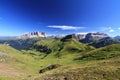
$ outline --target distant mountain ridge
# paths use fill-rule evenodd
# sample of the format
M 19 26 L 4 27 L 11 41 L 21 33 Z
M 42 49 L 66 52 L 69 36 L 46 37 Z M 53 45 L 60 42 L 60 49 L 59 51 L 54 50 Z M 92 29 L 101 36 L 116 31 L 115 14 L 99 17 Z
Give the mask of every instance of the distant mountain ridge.
M 114 38 L 116 39 L 120 39 L 120 36 L 115 36 Z
M 15 36 L 0 36 L 0 39 L 12 38 Z
M 106 37 L 109 37 L 107 34 L 98 32 L 94 32 L 96 33 L 92 33 L 82 34 L 76 34 L 76 39 L 80 40 L 84 40 L 84 42 L 89 42 L 94 40 L 98 40 Z
M 27 33 L 26 33 L 20 36 L 15 37 L 18 38 L 41 38 L 39 37 L 45 38 L 46 37 L 46 33 L 44 32 L 29 32 Z
M 120 44 L 120 40 L 115 38 L 113 38 L 107 35 L 107 34 L 96 32 L 98 33 L 94 33 L 80 34 L 75 35 L 77 34 L 75 34 L 67 35 L 67 38 L 74 38 L 79 41 L 83 43 L 86 43 L 97 48 L 103 47 L 108 45 L 115 44 Z M 84 36 L 83 37 L 83 35 L 84 35 Z M 66 37 L 65 36 L 65 38 L 66 38 Z
M 120 43 L 119 36 L 117 36 L 113 38 L 104 33 L 97 32 L 95 33 L 86 33 L 82 34 L 84 33 L 75 34 L 71 34 L 64 36 L 55 36 L 49 37 L 51 36 L 46 36 L 46 33 L 42 32 L 29 32 L 31 33 L 27 33 L 21 36 L 17 37 L 6 37 L 0 38 L 0 44 L 6 44 L 11 46 L 19 50 L 24 49 L 25 49 L 31 46 L 37 41 L 42 39 L 45 40 L 45 38 L 50 39 L 48 38 L 55 39 L 56 42 L 57 39 L 61 39 L 61 41 L 63 41 L 73 38 L 80 42 L 85 43 L 86 43 L 93 46 L 97 48 L 113 44 L 118 44 Z
M 103 47 L 108 45 L 115 44 L 120 44 L 120 40 L 114 38 L 109 37 L 103 38 L 97 41 L 94 41 L 89 44 L 97 48 Z

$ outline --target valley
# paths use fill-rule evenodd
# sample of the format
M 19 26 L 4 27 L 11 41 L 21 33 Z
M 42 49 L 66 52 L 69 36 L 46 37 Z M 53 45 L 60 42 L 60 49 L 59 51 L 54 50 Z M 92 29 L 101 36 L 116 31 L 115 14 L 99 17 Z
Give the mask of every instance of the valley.
M 120 0 L 0 0 L 0 80 L 120 80 Z
M 42 38 L 38 39 L 34 38 L 29 39 L 30 42 L 31 40 L 31 45 L 28 47 L 20 50 L 14 49 L 17 47 L 14 47 L 14 48 L 9 45 L 5 44 L 0 44 L 0 79 L 3 80 L 119 80 L 120 78 L 120 45 L 119 43 L 115 43 L 115 44 L 111 42 L 109 45 L 107 43 L 104 47 L 96 48 L 90 44 L 88 43 L 84 43 L 80 42 L 75 38 L 71 35 L 67 35 L 66 37 L 54 39 L 55 38 Z M 23 42 L 27 40 L 21 40 L 21 43 L 24 43 L 24 45 L 28 45 L 28 43 L 25 43 Z M 18 43 L 19 40 L 15 40 Z M 23 47 L 19 45 L 17 45 L 20 47 Z M 17 43 L 13 43 L 11 44 L 15 44 Z M 14 40 L 10 40 L 13 41 L 15 41 Z M 101 43 L 101 38 L 100 41 Z

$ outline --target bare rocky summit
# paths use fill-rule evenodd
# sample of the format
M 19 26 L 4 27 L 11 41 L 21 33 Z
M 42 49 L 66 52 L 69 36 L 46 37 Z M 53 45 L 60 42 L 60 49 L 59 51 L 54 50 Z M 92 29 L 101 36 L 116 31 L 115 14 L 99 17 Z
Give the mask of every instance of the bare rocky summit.
M 20 38 L 38 38 L 42 37 L 45 38 L 46 37 L 46 33 L 44 32 L 30 32 L 23 34 L 24 35 L 17 37 Z
M 97 39 L 98 40 L 104 38 L 109 37 L 107 34 L 98 32 L 94 32 L 96 33 L 88 33 L 82 34 L 84 33 L 75 34 L 71 34 L 72 39 L 73 38 L 76 38 L 78 40 L 96 40 Z
M 104 38 L 109 37 L 108 35 L 103 33 L 98 32 L 96 33 L 89 33 L 86 35 L 86 39 L 89 40 L 98 39 L 96 40 Z

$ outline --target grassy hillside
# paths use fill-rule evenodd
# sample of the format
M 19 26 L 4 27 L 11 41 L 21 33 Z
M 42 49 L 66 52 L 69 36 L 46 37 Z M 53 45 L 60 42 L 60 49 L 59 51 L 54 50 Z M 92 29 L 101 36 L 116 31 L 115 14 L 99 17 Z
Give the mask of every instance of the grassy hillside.
M 74 60 L 78 61 L 78 63 L 76 64 L 70 64 L 66 66 L 63 66 L 59 68 L 52 71 L 49 71 L 45 73 L 41 74 L 40 74 L 38 78 L 35 79 L 38 80 L 119 80 L 120 78 L 120 44 L 116 44 L 112 45 L 101 48 L 94 50 L 91 51 L 83 54 L 80 54 L 80 57 Z
M 74 38 L 70 38 L 66 37 L 65 38 L 59 39 L 43 39 L 38 41 L 29 49 L 20 51 L 13 48 L 7 45 L 0 45 L 0 62 L 1 60 L 0 67 L 0 79 L 3 80 L 119 80 L 120 78 L 120 44 L 115 44 L 96 49 L 93 47 L 86 44 L 80 43 L 76 40 Z M 39 73 L 42 69 L 43 73 Z M 50 53 L 46 53 L 46 51 L 48 52 Z M 51 52 L 48 51 L 51 50 Z
M 32 77 L 37 74 L 39 74 L 39 70 L 48 66 L 52 64 L 59 64 L 63 66 L 66 65 L 72 64 L 76 64 L 78 62 L 74 62 L 73 58 L 74 59 L 78 54 L 72 54 L 75 53 L 81 52 L 90 48 L 91 49 L 95 49 L 92 47 L 90 47 L 84 44 L 78 42 L 74 39 L 70 38 L 72 39 L 68 39 L 68 41 L 61 41 L 61 39 L 45 39 L 41 40 L 34 44 L 36 45 L 33 46 L 46 46 L 53 51 L 48 55 L 45 58 L 45 53 L 43 52 L 38 51 L 34 50 L 35 49 L 29 50 L 19 51 L 7 45 L 2 45 L 1 43 L 0 47 L 0 51 L 2 54 L 3 52 L 5 56 L 6 55 L 10 57 L 6 62 L 2 62 L 1 66 L 2 64 L 3 66 L 7 64 L 10 64 L 7 66 L 9 66 L 13 69 L 14 69 L 16 73 L 17 70 L 17 73 L 13 74 L 14 72 L 14 70 L 11 76 L 14 76 L 16 80 L 16 77 L 25 78 L 25 79 L 28 78 L 29 80 L 29 77 L 27 76 L 31 75 Z M 1 76 L 7 75 L 8 76 L 10 75 L 5 73 L 4 75 Z M 62 54 L 62 57 L 58 57 L 60 53 L 61 56 Z M 18 75 L 20 76 L 15 76 Z M 7 70 L 6 71 L 7 73 Z M 25 76 L 22 76 L 23 75 Z
M 85 51 L 89 51 L 95 49 L 91 46 L 89 46 L 85 44 L 83 44 L 77 41 L 76 39 L 72 38 L 64 38 L 66 39 L 62 38 L 64 39 L 56 39 L 58 40 L 54 39 L 49 39 L 41 40 L 34 44 L 33 48 L 36 49 L 37 49 L 37 51 L 44 52 L 48 50 L 52 50 L 51 51 L 50 53 L 54 54 L 59 57 L 62 55 L 68 54 L 79 53 Z M 40 49 L 41 49 L 43 50 L 38 50 Z
M 72 65 L 61 67 L 57 69 L 50 71 L 47 72 L 39 75 L 36 79 L 35 77 L 35 80 L 119 80 L 120 78 L 120 56 L 118 60 L 118 58 L 116 59 L 107 60 L 97 61 L 98 62 L 94 61 L 90 61 L 86 63 L 86 62 L 83 64 Z
M 85 59 L 90 60 L 99 60 L 112 58 L 116 57 L 120 57 L 120 44 L 114 44 L 109 46 L 108 46 L 96 49 L 97 50 L 93 50 L 84 54 L 77 59 L 83 60 L 87 60 Z
M 0 62 L 1 60 L 0 65 L 0 75 L 3 76 L 7 76 L 8 78 L 11 77 L 9 78 L 14 78 L 18 80 L 23 78 L 27 78 L 27 76 L 33 74 L 38 73 L 39 67 L 38 63 L 39 65 L 40 63 L 35 60 L 32 56 L 27 54 L 23 54 L 22 52 L 15 49 L 7 45 L 4 45 L 0 44 Z M 20 78 L 18 79 L 16 78 Z M 3 78 L 2 80 L 4 80 Z M 5 80 L 7 80 L 6 78 Z

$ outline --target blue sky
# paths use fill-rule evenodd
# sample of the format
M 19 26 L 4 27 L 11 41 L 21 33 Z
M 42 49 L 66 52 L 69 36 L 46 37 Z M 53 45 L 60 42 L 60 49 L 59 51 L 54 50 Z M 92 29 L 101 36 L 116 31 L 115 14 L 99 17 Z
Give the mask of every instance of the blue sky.
M 20 35 L 27 32 L 38 31 L 46 32 L 48 35 L 55 34 L 55 35 L 60 34 L 62 35 L 67 34 L 75 33 L 90 32 L 103 32 L 108 34 L 111 36 L 120 35 L 120 0 L 0 0 L 0 36 L 13 36 Z

